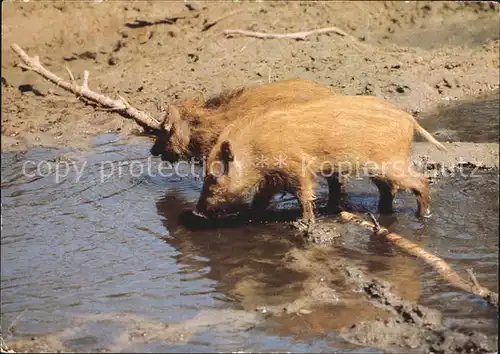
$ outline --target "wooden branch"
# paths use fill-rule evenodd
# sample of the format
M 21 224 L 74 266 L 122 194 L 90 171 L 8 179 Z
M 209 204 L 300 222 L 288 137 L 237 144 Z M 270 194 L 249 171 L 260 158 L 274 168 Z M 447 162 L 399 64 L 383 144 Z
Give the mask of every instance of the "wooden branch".
M 25 308 L 21 313 L 16 316 L 16 317 L 8 327 L 7 330 L 7 334 L 13 335 L 13 330 L 17 324 L 24 315 L 26 313 L 27 309 Z
M 161 123 L 147 113 L 133 107 L 122 98 L 118 100 L 114 100 L 104 95 L 95 92 L 89 89 L 88 84 L 89 72 L 84 70 L 84 76 L 82 86 L 80 86 L 74 82 L 71 83 L 64 80 L 42 66 L 38 56 L 30 57 L 16 44 L 12 44 L 11 49 L 18 55 L 22 61 L 19 67 L 35 72 L 56 85 L 70 92 L 118 113 L 127 118 L 133 118 L 141 125 L 157 130 L 161 129 Z M 169 125 L 164 128 L 169 130 Z
M 493 306 L 498 307 L 498 294 L 484 287 L 480 286 L 472 272 L 468 271 L 471 274 L 472 284 L 466 281 L 461 277 L 450 267 L 446 261 L 426 251 L 414 243 L 395 233 L 390 232 L 388 229 L 380 226 L 378 231 L 374 232 L 379 236 L 383 236 L 390 241 L 410 254 L 419 258 L 429 264 L 444 278 L 459 289 L 472 293 L 487 300 Z M 354 222 L 364 227 L 372 229 L 376 228 L 376 224 L 362 219 L 356 215 L 348 212 L 343 211 L 339 214 L 342 220 L 348 222 Z
M 374 225 L 373 231 L 376 233 L 380 231 L 381 227 L 379 223 L 375 217 L 372 213 L 368 213 L 368 215 L 372 221 Z
M 467 272 L 473 284 L 476 288 L 476 289 L 480 289 L 481 287 L 472 269 L 466 269 Z
M 65 65 L 65 68 L 69 76 L 72 83 L 76 82 L 75 81 L 75 79 L 71 71 L 67 65 Z
M 227 36 L 237 34 L 245 36 L 258 38 L 265 39 L 294 39 L 305 40 L 309 36 L 322 34 L 329 33 L 333 33 L 337 34 L 341 36 L 354 38 L 344 31 L 336 27 L 327 27 L 329 28 L 324 28 L 308 31 L 281 34 L 273 33 L 266 33 L 235 29 L 229 29 L 222 32 Z

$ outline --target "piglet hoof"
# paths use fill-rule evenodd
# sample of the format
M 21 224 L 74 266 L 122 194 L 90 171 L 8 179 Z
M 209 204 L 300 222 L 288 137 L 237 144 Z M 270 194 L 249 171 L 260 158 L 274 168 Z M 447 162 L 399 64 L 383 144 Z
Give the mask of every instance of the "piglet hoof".
M 313 222 L 309 220 L 300 219 L 291 223 L 291 226 L 299 231 L 307 234 L 308 233 L 313 229 L 314 222 Z
M 327 208 L 328 213 L 335 215 L 340 214 L 340 213 L 342 210 L 338 204 L 328 204 L 326 210 Z
M 417 217 L 421 219 L 429 219 L 433 216 L 432 215 L 430 208 L 426 208 L 424 211 L 420 211 L 417 213 Z
M 195 216 L 202 219 L 208 220 L 208 217 L 205 215 L 195 210 L 192 210 L 191 213 Z

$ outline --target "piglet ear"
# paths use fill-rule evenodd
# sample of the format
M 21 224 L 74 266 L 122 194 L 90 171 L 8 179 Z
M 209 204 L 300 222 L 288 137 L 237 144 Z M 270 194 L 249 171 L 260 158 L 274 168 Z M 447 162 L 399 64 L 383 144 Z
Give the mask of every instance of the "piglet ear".
M 179 110 L 173 105 L 169 105 L 163 121 L 161 124 L 161 129 L 166 131 L 168 132 L 171 128 L 172 125 L 176 122 L 180 121 L 181 118 Z
M 231 146 L 229 142 L 230 141 L 223 141 L 221 145 L 220 152 L 221 156 L 221 160 L 225 163 L 231 162 L 234 161 L 234 156 L 232 152 Z

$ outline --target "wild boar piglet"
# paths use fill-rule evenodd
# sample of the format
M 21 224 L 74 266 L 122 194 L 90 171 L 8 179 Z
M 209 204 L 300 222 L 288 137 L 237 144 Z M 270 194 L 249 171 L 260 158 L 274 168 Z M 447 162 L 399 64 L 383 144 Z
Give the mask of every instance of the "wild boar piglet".
M 242 119 L 233 122 L 222 131 L 207 160 L 206 171 L 202 192 L 196 207 L 197 214 L 214 217 L 222 211 L 229 212 L 240 208 L 250 190 L 256 189 L 252 209 L 263 210 L 269 205 L 270 198 L 281 188 L 296 196 L 301 206 L 303 222 L 314 223 L 314 190 L 319 175 L 329 179 L 329 205 L 338 207 L 339 183 L 333 179 L 334 174 L 368 175 L 379 189 L 380 195 L 378 209 L 383 213 L 392 211 L 393 198 L 399 189 L 411 189 L 417 198 L 417 216 L 422 217 L 430 216 L 428 180 L 412 169 L 409 162 L 409 154 L 415 130 L 440 149 L 447 150 L 416 122 L 412 116 L 381 99 L 369 96 L 333 96 L 309 101 L 267 111 L 261 114 L 247 115 Z
M 170 105 L 162 125 L 169 128 L 158 131 L 154 144 L 150 151 L 153 156 L 161 155 L 162 160 L 172 163 L 193 158 L 201 159 L 209 153 L 223 129 L 232 122 L 247 114 L 259 115 L 268 110 L 275 109 L 299 102 L 305 102 L 323 97 L 330 97 L 336 95 L 336 91 L 328 86 L 322 85 L 310 80 L 300 79 L 292 79 L 255 86 L 224 91 L 218 95 L 206 100 L 202 97 L 186 100 L 177 104 Z

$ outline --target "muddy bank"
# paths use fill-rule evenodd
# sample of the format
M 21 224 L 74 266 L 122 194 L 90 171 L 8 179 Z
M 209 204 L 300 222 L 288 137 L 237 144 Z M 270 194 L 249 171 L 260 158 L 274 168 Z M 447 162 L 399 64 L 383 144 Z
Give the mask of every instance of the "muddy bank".
M 443 143 L 447 151 L 438 150 L 431 144 L 418 142 L 413 144 L 411 152 L 411 160 L 415 168 L 420 171 L 431 175 L 437 177 L 459 171 L 472 171 L 469 169 L 486 169 L 497 170 L 499 166 L 499 147 L 498 143 Z
M 441 354 L 462 352 L 467 353 L 490 353 L 496 351 L 498 338 L 494 336 L 488 336 L 480 332 L 461 329 L 450 329 L 444 325 L 442 312 L 411 301 L 405 300 L 394 294 L 392 287 L 387 281 L 368 275 L 359 268 L 351 266 L 348 262 L 329 270 L 341 273 L 344 278 L 343 282 L 351 285 L 354 291 L 361 293 L 377 309 L 366 309 L 367 304 L 360 300 L 356 305 L 364 311 L 353 324 L 340 330 L 339 335 L 348 342 L 362 346 L 368 346 L 381 349 L 385 352 L 400 353 L 425 353 L 432 352 Z M 339 282 L 329 282 L 328 271 L 322 270 L 322 281 L 311 286 L 312 291 L 291 303 L 278 305 L 270 307 L 260 307 L 255 310 L 277 317 L 295 315 L 306 317 L 313 312 L 308 309 L 320 304 L 324 305 L 329 303 L 336 304 L 341 302 L 335 289 Z M 304 262 L 304 253 L 299 266 L 313 268 L 312 263 Z M 368 321 L 364 319 L 368 312 L 375 320 Z
M 24 149 L 33 146 L 68 146 L 88 148 L 93 135 L 106 132 L 116 132 L 125 137 L 140 131 L 135 123 L 110 112 L 96 110 L 32 73 L 22 71 L 14 65 L 19 61 L 9 47 L 16 42 L 31 55 L 39 55 L 46 68 L 67 79 L 66 64 L 77 81 L 82 79 L 83 69 L 90 72 L 90 87 L 115 98 L 117 94 L 124 96 L 134 105 L 160 118 L 166 102 L 173 102 L 199 94 L 211 95 L 223 89 L 297 77 L 311 79 L 334 87 L 344 94 L 366 94 L 384 97 L 404 109 L 415 114 L 427 112 L 443 103 L 480 95 L 498 89 L 499 85 L 499 4 L 494 2 L 421 2 L 307 3 L 303 2 L 273 3 L 147 2 L 118 3 L 114 2 L 75 3 L 70 6 L 57 3 L 4 3 L 2 29 L 2 151 Z M 306 30 L 336 25 L 353 37 L 344 37 L 333 34 L 314 36 L 305 41 L 278 39 L 263 40 L 239 36 L 224 37 L 223 30 L 232 28 L 281 33 Z M 75 23 L 74 18 L 85 18 L 84 23 Z

